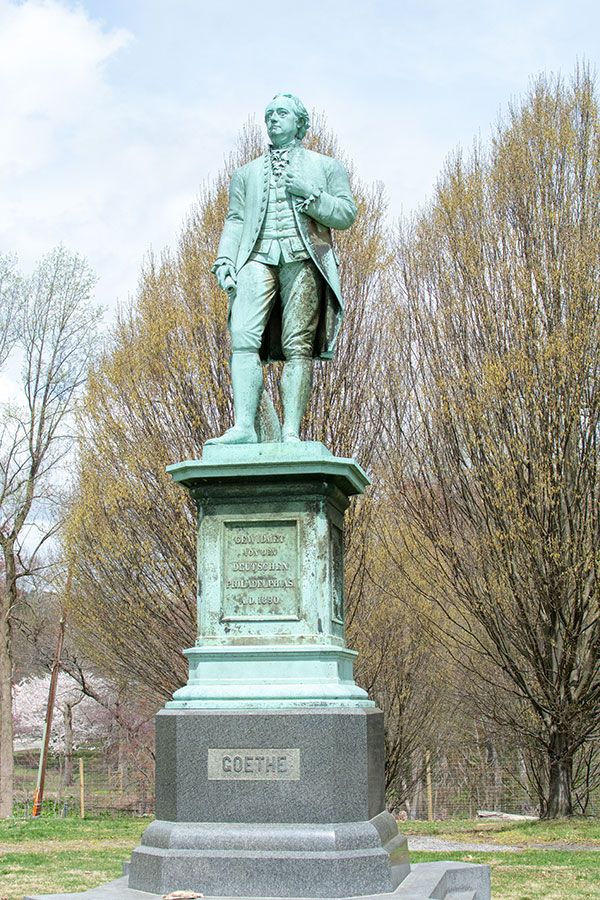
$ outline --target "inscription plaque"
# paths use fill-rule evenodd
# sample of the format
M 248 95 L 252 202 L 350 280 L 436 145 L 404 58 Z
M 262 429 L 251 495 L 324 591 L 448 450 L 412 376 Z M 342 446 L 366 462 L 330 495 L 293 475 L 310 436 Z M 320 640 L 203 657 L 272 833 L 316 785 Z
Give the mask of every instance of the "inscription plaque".
M 234 780 L 247 781 L 252 780 L 295 781 L 300 779 L 300 750 L 296 748 L 283 748 L 255 749 L 251 748 L 223 749 L 212 748 L 208 749 L 207 772 L 208 780 Z
M 246 520 L 223 522 L 223 580 L 222 619 L 226 621 L 249 621 L 298 620 L 298 526 L 296 520 L 268 521 L 259 520 L 250 522 Z

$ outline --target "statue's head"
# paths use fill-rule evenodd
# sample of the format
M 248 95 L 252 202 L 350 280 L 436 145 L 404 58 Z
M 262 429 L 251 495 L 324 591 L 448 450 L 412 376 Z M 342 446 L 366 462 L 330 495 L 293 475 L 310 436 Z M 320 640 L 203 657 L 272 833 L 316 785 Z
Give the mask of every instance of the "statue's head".
M 307 110 L 298 97 L 289 93 L 276 94 L 265 110 L 265 121 L 270 140 L 276 146 L 283 145 L 295 139 L 302 140 L 309 129 L 309 116 Z

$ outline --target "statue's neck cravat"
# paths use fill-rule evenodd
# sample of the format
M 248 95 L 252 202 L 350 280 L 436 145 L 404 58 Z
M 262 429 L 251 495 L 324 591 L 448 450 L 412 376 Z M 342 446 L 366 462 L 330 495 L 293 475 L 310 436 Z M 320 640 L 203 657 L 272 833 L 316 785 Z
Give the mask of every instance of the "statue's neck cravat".
M 291 147 L 280 148 L 270 147 L 270 157 L 272 173 L 276 180 L 277 180 L 281 177 L 289 163 L 290 159 L 290 153 L 293 148 Z

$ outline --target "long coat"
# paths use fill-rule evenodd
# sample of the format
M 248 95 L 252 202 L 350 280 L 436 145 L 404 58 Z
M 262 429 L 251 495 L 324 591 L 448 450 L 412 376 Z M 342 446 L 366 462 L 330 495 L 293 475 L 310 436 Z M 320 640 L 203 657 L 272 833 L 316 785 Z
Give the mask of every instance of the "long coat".
M 322 189 L 321 195 L 310 204 L 310 212 L 301 211 L 302 198 L 293 197 L 293 209 L 299 233 L 306 249 L 322 276 L 323 299 L 313 354 L 316 358 L 331 359 L 342 319 L 344 306 L 338 272 L 338 260 L 332 241 L 331 229 L 347 229 L 354 223 L 357 211 L 351 192 L 347 173 L 343 165 L 331 157 L 316 153 L 297 145 L 292 151 L 290 163 L 309 184 Z M 248 260 L 257 242 L 267 209 L 271 171 L 269 153 L 267 152 L 234 172 L 231 179 L 229 197 L 229 207 L 218 249 L 218 258 L 228 258 L 233 262 L 238 272 Z M 261 347 L 261 358 L 266 361 L 282 359 L 281 342 L 281 303 L 275 302 Z

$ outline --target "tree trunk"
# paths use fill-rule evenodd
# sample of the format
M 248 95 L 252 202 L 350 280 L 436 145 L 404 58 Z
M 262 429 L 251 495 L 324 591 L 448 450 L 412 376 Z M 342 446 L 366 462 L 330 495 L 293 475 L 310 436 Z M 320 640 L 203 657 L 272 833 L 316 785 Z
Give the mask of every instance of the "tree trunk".
M 569 816 L 573 815 L 572 800 L 572 772 L 573 764 L 572 757 L 568 750 L 568 740 L 564 732 L 558 731 L 552 737 L 550 750 L 549 771 L 548 799 L 544 818 L 550 819 Z
M 12 701 L 12 677 L 11 612 L 16 599 L 16 574 L 14 557 L 10 549 L 3 547 L 5 567 L 5 584 L 0 587 L 0 818 L 12 817 L 13 807 L 14 775 Z
M 64 782 L 65 787 L 71 786 L 73 782 L 73 718 L 72 707 L 67 701 L 63 705 L 63 716 L 65 744 L 65 759 Z
M 486 796 L 485 803 L 492 809 L 501 810 L 503 805 L 503 775 L 498 753 L 495 745 L 491 738 L 487 738 L 485 743 L 486 749 L 486 783 L 485 787 L 486 791 Z M 492 778 L 488 777 L 491 769 Z

